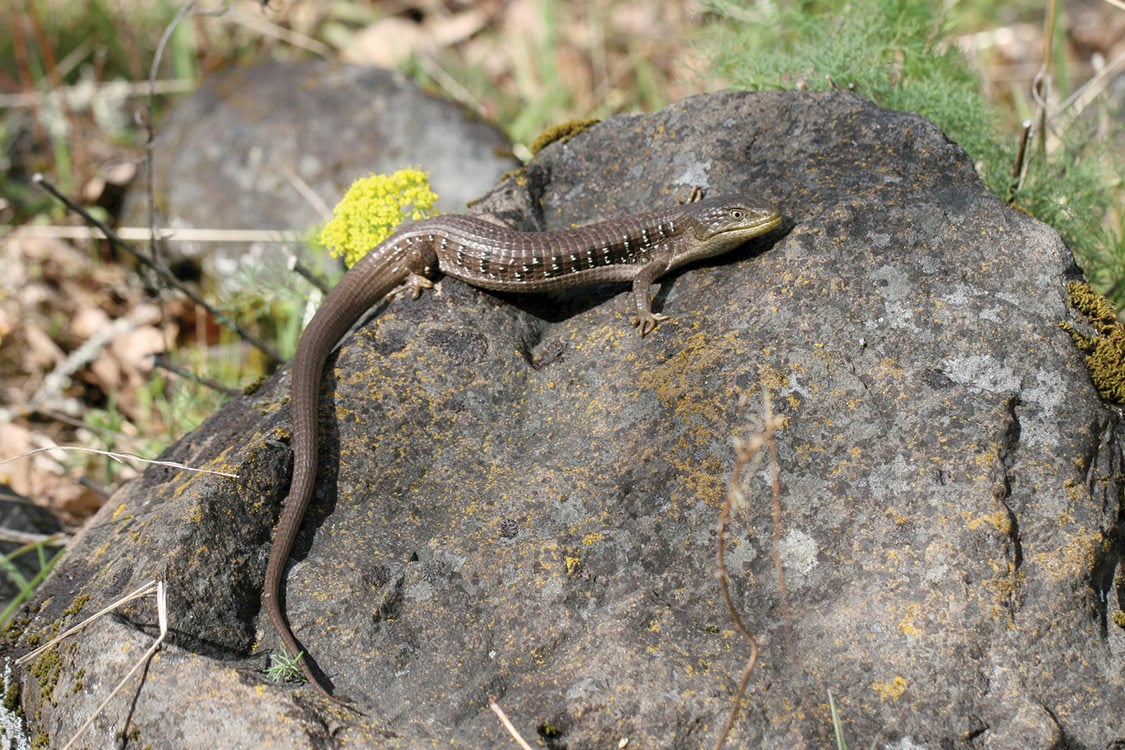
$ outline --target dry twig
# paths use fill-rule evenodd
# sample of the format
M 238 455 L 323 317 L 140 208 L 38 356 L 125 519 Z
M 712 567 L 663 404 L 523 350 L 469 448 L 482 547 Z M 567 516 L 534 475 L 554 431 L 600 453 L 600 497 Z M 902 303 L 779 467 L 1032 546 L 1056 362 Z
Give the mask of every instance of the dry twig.
M 524 740 L 498 703 L 495 696 L 489 696 L 489 707 L 498 718 L 502 725 L 516 743 L 520 746 L 522 750 L 532 750 L 529 744 Z
M 63 639 L 78 632 L 123 604 L 140 597 L 155 593 L 158 613 L 159 635 L 153 643 L 79 728 L 61 750 L 69 750 L 83 733 L 101 713 L 112 699 L 138 670 L 148 662 L 165 640 L 168 631 L 167 602 L 165 586 L 163 581 L 151 581 L 145 585 L 116 601 L 85 620 L 61 633 L 42 646 L 16 660 L 16 666 L 24 666 Z
M 720 750 L 728 737 L 738 713 L 751 676 L 756 666 L 759 654 L 759 644 L 746 626 L 736 608 L 730 592 L 729 575 L 725 561 L 726 537 L 732 511 L 746 506 L 746 498 L 742 488 L 743 476 L 754 476 L 761 463 L 763 448 L 768 448 L 771 465 L 771 483 L 773 502 L 773 560 L 778 579 L 783 618 L 789 628 L 788 608 L 780 555 L 781 515 L 780 478 L 775 431 L 785 425 L 785 419 L 774 415 L 768 391 L 763 383 L 762 423 L 760 429 L 745 438 L 735 438 L 736 455 L 726 499 L 720 513 L 717 537 L 717 567 L 721 590 L 731 618 L 739 632 L 749 642 L 751 651 L 740 679 L 730 714 L 714 745 L 715 750 Z

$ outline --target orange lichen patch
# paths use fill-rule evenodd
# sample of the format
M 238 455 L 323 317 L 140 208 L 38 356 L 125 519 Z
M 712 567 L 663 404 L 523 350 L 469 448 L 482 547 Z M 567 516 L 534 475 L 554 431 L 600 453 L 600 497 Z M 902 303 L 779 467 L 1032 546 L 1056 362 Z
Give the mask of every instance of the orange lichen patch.
M 919 637 L 922 633 L 921 629 L 915 624 L 922 614 L 922 605 L 914 603 L 908 606 L 906 614 L 899 623 L 899 630 L 904 634 L 910 637 Z
M 573 576 L 581 568 L 581 558 L 577 556 L 571 556 L 567 555 L 564 559 L 566 569 L 568 575 Z
M 891 681 L 887 682 L 877 680 L 871 684 L 872 689 L 885 701 L 889 701 L 898 700 L 904 693 L 907 687 L 907 682 L 902 676 L 895 676 Z
M 1074 536 L 1063 546 L 1059 549 L 1033 555 L 1029 560 L 1040 568 L 1051 578 L 1062 581 L 1078 580 L 1084 577 L 1094 566 L 1098 550 L 1107 543 L 1105 537 L 1099 533 Z
M 1003 534 L 1008 534 L 1011 530 L 1011 521 L 1006 511 L 1000 510 L 995 512 L 979 516 L 972 519 L 967 524 L 969 529 L 976 530 L 985 524 L 991 526 Z

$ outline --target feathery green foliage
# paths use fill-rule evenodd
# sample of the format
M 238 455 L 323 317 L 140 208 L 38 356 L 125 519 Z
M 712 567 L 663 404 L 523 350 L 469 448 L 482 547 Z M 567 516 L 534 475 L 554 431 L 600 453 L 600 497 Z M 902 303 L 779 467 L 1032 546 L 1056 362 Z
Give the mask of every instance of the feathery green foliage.
M 999 165 L 1004 151 L 995 143 L 995 117 L 978 91 L 980 81 L 956 49 L 945 42 L 945 29 L 932 4 L 905 0 L 853 0 L 845 5 L 823 2 L 755 6 L 754 12 L 737 10 L 733 3 L 719 6 L 728 19 L 713 26 L 713 41 L 717 54 L 712 63 L 716 72 L 729 78 L 738 87 L 752 90 L 801 88 L 815 90 L 842 88 L 855 91 L 888 108 L 919 113 L 937 123 L 976 160 Z M 984 177 L 991 188 L 997 191 L 1002 184 L 1002 169 Z
M 864 95 L 886 108 L 916 112 L 930 119 L 971 155 L 985 186 L 1005 200 L 1057 229 L 1075 253 L 1094 286 L 1107 293 L 1119 308 L 1125 306 L 1125 230 L 1121 225 L 1123 212 L 1111 213 L 1121 198 L 1125 160 L 1110 139 L 1104 143 L 1075 128 L 1051 128 L 1052 134 L 1060 133 L 1063 141 L 1048 156 L 1034 146 L 1024 182 L 1018 190 L 1012 188 L 1011 170 L 1015 159 L 1015 136 L 1003 140 L 999 119 L 981 93 L 978 78 L 950 39 L 936 4 L 902 0 L 851 0 L 845 4 L 817 1 L 787 4 L 751 4 L 725 0 L 713 0 L 712 8 L 721 18 L 710 28 L 714 70 L 739 87 L 752 90 L 845 88 Z M 1060 88 L 1069 80 L 1065 68 L 1057 67 Z

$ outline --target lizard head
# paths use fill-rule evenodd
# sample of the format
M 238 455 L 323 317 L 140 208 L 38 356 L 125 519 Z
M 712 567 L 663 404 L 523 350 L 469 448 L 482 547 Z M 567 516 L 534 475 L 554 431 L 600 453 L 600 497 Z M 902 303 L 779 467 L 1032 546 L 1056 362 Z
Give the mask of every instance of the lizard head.
M 702 200 L 684 205 L 680 221 L 684 222 L 687 232 L 694 240 L 675 256 L 674 265 L 678 266 L 699 259 L 719 255 L 733 249 L 751 239 L 768 232 L 781 224 L 783 216 L 775 207 L 762 200 L 745 196 L 730 196 Z

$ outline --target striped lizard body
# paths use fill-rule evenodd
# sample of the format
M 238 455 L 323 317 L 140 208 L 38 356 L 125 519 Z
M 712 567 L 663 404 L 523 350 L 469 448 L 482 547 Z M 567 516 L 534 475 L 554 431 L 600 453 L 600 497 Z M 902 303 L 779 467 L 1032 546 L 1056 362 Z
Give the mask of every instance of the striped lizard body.
M 318 461 L 318 402 L 324 367 L 334 347 L 366 310 L 390 294 L 406 288 L 416 299 L 437 271 L 489 290 L 535 293 L 608 282 L 631 282 L 635 313 L 630 320 L 643 338 L 667 317 L 651 311 L 650 285 L 667 272 L 695 260 L 720 255 L 778 226 L 783 218 L 775 208 L 755 198 L 735 196 L 705 200 L 560 231 L 525 233 L 475 217 L 449 215 L 418 221 L 387 239 L 356 263 L 329 293 L 302 334 L 292 366 L 291 389 L 293 470 L 290 488 L 278 522 L 267 565 L 262 597 L 271 621 L 284 647 L 294 656 L 303 653 L 284 616 L 279 599 L 284 569 L 313 493 Z M 311 684 L 326 696 L 332 697 L 304 657 L 298 663 Z

